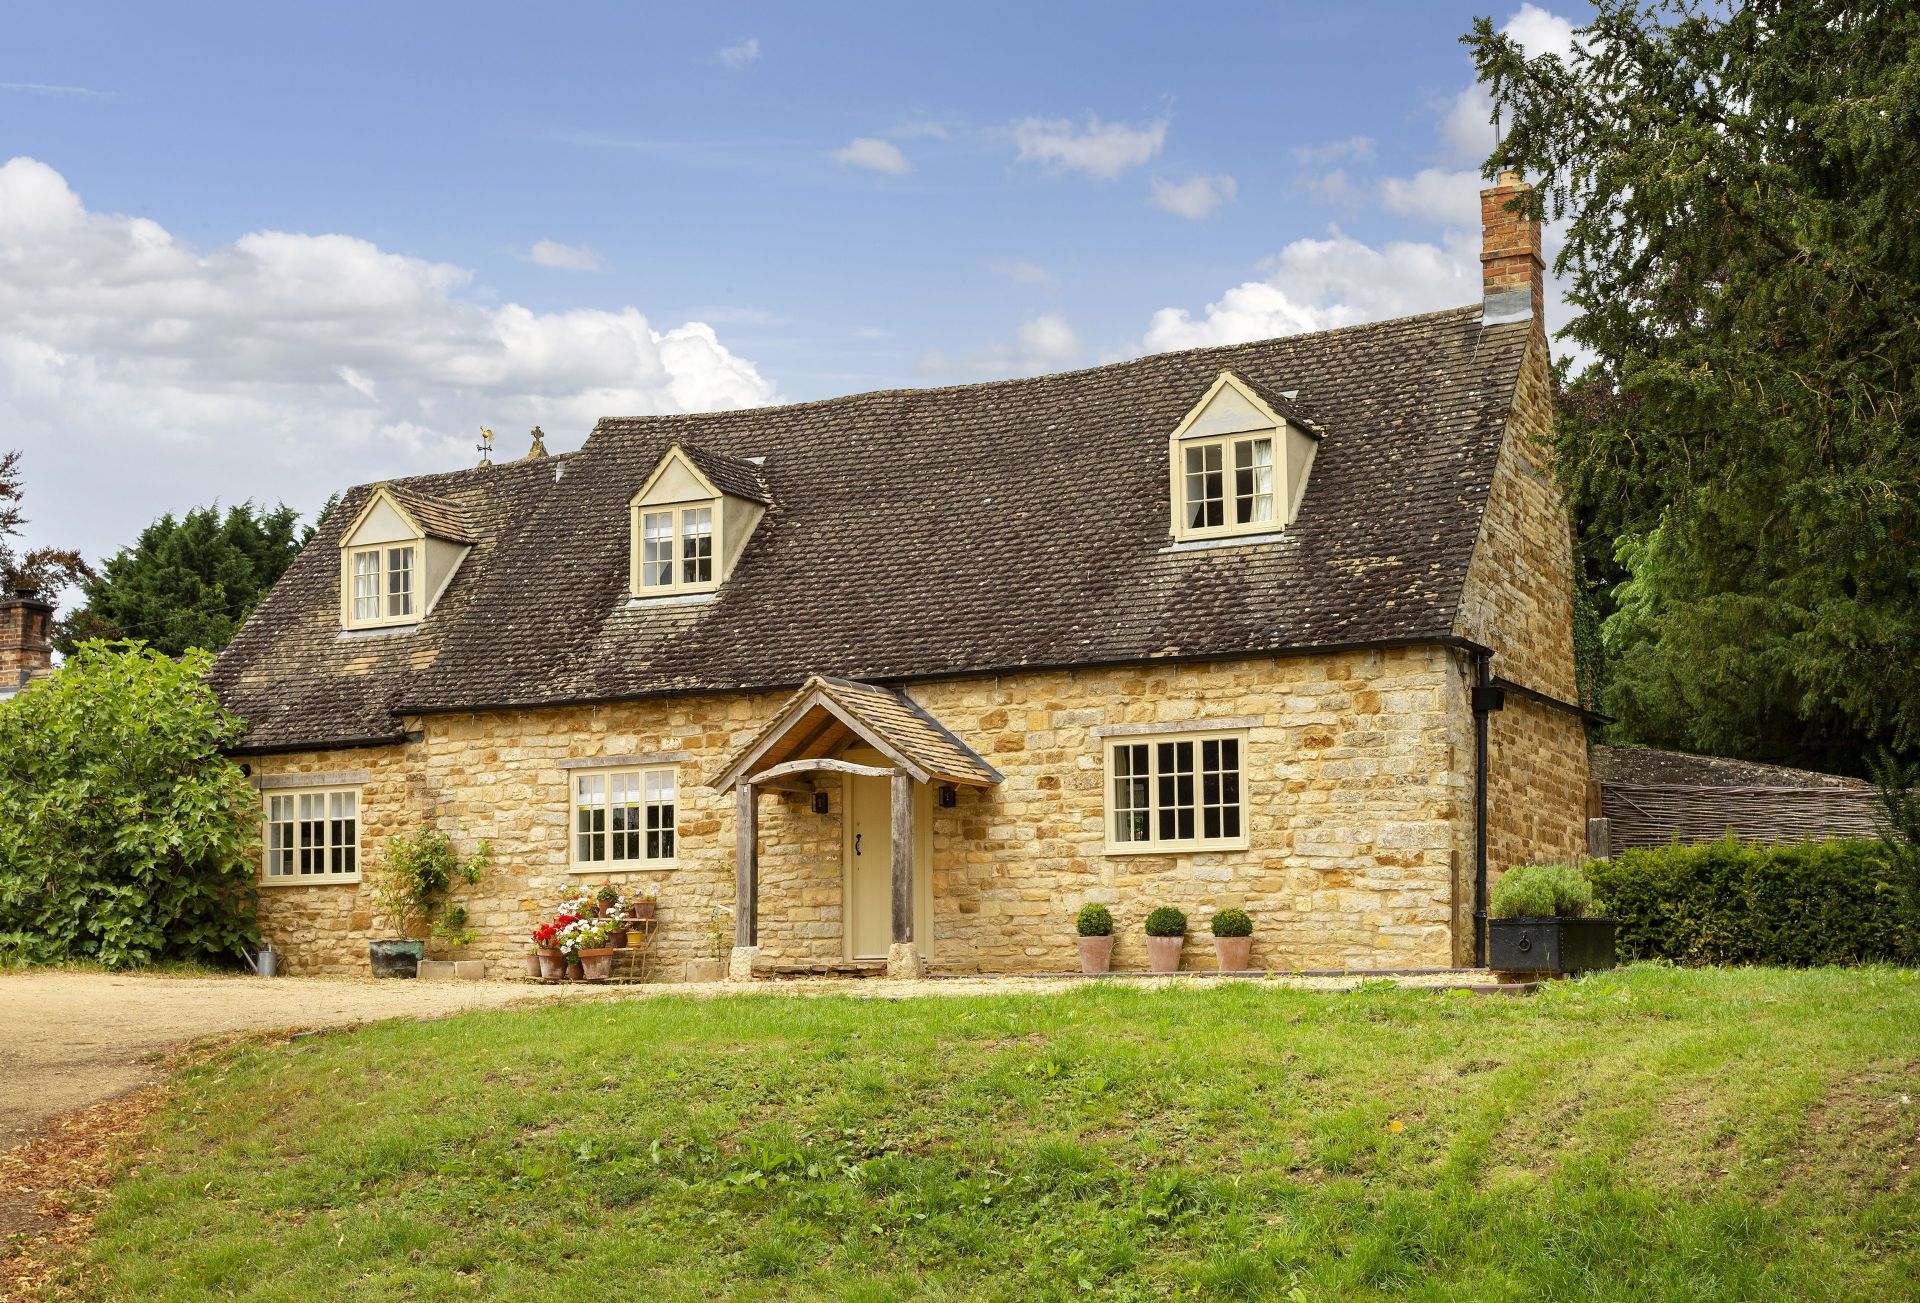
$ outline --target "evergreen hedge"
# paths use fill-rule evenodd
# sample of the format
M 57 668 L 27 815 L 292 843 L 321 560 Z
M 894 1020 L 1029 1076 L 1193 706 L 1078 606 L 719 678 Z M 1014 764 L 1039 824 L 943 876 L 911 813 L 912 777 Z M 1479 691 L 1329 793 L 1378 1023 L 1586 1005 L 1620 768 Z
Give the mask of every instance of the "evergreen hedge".
M 1833 840 L 1774 847 L 1743 843 L 1730 836 L 1712 843 L 1626 850 L 1614 860 L 1587 864 L 1602 914 L 1617 920 L 1621 956 L 1697 965 L 1755 964 L 1792 966 L 1881 962 L 1920 963 L 1920 888 L 1911 869 L 1878 840 Z

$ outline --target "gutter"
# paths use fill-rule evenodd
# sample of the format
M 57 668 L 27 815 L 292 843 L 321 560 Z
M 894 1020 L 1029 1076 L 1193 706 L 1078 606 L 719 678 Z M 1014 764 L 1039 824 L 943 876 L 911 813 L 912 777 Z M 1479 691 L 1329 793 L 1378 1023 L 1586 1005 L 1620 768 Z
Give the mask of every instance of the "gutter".
M 369 738 L 365 737 L 239 746 L 227 749 L 224 754 L 231 756 L 262 756 L 321 750 L 348 750 L 400 744 L 419 740 L 418 734 L 400 733 L 393 735 Z

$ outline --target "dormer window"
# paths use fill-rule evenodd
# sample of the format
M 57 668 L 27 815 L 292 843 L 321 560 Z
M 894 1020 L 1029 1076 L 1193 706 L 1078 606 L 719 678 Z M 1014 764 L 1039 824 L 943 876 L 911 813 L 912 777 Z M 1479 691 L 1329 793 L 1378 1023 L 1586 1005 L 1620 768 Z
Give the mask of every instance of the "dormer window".
M 1172 532 L 1179 541 L 1272 534 L 1284 529 L 1297 513 L 1320 431 L 1286 396 L 1262 390 L 1232 372 L 1223 372 L 1171 435 L 1169 452 Z
M 769 503 L 759 467 L 751 462 L 678 443 L 671 446 L 631 502 L 632 523 L 631 594 L 637 600 L 705 593 L 718 588 L 732 569 Z
M 349 630 L 407 627 L 416 623 L 428 614 L 473 544 L 463 512 L 398 484 L 377 486 L 342 537 L 341 622 Z
M 351 620 L 357 623 L 370 623 L 389 618 L 397 619 L 412 616 L 414 601 L 413 581 L 415 548 L 410 544 L 397 547 L 360 549 L 352 552 L 353 586 Z

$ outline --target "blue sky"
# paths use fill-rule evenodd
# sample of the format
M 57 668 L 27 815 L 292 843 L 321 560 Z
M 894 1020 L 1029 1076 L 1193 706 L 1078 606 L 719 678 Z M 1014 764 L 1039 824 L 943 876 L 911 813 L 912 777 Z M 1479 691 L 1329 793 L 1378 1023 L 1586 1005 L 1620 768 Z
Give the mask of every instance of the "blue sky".
M 1407 4 L 821 6 L 425 5 L 9 6 L 1 73 L 0 225 L 0 444 L 25 449 L 31 540 L 111 552 L 154 516 L 212 500 L 283 499 L 305 511 L 345 484 L 466 464 L 481 421 L 515 454 L 537 421 L 556 449 L 577 446 L 597 415 L 728 406 L 1063 369 L 1158 350 L 1343 324 L 1477 298 L 1471 175 L 1490 135 L 1459 37 L 1481 11 L 1543 49 L 1562 44 L 1586 6 Z

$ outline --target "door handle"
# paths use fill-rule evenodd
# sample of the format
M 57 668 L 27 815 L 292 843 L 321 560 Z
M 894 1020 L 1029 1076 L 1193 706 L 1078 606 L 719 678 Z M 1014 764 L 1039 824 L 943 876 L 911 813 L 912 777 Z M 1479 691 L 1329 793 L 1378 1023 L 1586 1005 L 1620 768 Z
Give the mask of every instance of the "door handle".
M 855 854 L 857 858 L 861 853 L 861 841 L 863 834 L 856 834 L 855 839 Z

